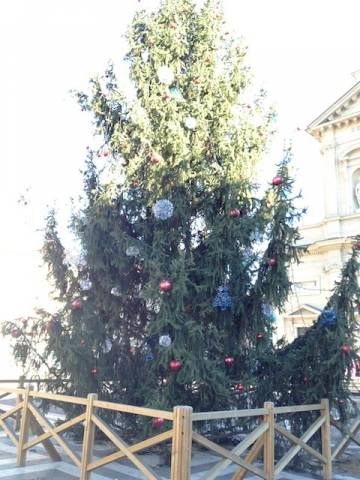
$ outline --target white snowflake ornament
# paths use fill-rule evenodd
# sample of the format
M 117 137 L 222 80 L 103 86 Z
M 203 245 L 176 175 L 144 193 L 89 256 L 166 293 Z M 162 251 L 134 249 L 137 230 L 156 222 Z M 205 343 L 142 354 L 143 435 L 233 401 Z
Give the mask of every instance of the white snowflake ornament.
M 160 82 L 166 85 L 170 85 L 174 80 L 174 74 L 170 68 L 166 66 L 162 66 L 158 68 L 157 72 L 158 78 Z
M 147 63 L 149 59 L 149 50 L 143 50 L 141 53 L 141 58 L 144 63 Z
M 157 201 L 153 207 L 153 213 L 156 219 L 161 220 L 166 220 L 172 217 L 174 209 L 172 202 L 166 199 L 161 199 Z
M 126 250 L 126 255 L 130 257 L 135 257 L 139 255 L 140 253 L 139 248 L 135 246 L 129 246 Z
M 112 348 L 112 343 L 110 339 L 111 338 L 106 338 L 102 349 L 105 354 L 110 352 Z
M 121 296 L 121 292 L 119 288 L 117 287 L 113 287 L 111 290 L 111 295 L 118 297 Z
M 92 283 L 91 281 L 87 279 L 84 279 L 79 281 L 80 288 L 85 291 L 87 291 L 91 289 L 92 287 Z
M 185 126 L 190 130 L 195 130 L 197 126 L 197 120 L 193 117 L 190 116 L 185 119 Z
M 168 335 L 163 335 L 159 337 L 159 345 L 163 347 L 170 347 L 170 346 L 172 342 L 171 337 Z

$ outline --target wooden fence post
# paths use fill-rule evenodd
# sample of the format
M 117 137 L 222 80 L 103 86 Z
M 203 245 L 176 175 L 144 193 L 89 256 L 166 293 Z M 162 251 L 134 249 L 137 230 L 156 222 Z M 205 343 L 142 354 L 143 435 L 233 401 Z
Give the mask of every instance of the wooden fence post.
M 21 411 L 20 409 L 18 412 L 16 412 L 14 429 L 16 432 L 19 431 L 20 427 Z M 19 379 L 18 389 L 23 389 L 24 387 L 24 382 L 25 378 L 24 376 L 20 376 Z M 22 396 L 21 394 L 17 394 L 16 397 L 16 405 L 18 405 L 22 400 Z
M 17 451 L 17 457 L 16 462 L 18 466 L 24 466 L 26 462 L 26 458 L 27 450 L 24 450 L 23 447 L 27 441 L 29 436 L 29 428 L 30 412 L 28 406 L 30 400 L 29 398 L 29 394 L 31 387 L 28 385 L 25 390 L 25 393 L 23 397 L 23 407 L 22 410 L 19 437 Z
M 191 461 L 192 439 L 192 407 L 186 406 L 178 406 L 174 408 L 174 411 L 172 448 L 171 463 L 171 480 L 190 480 L 191 476 Z
M 323 465 L 323 480 L 332 480 L 332 468 L 331 445 L 331 426 L 330 422 L 329 399 L 322 399 L 321 404 L 322 407 L 321 412 L 321 416 L 325 417 L 325 421 L 321 427 L 322 455 L 327 459 L 327 463 Z
M 266 474 L 266 480 L 275 480 L 275 427 L 274 404 L 271 402 L 265 402 L 264 407 L 267 411 L 267 413 L 263 419 L 268 425 L 268 430 L 264 434 L 264 470 Z
M 95 425 L 92 420 L 92 416 L 95 411 L 93 404 L 98 398 L 98 394 L 89 394 L 87 398 L 88 399 L 86 411 L 85 423 L 83 439 L 83 444 L 81 461 L 80 474 L 80 480 L 89 480 L 91 473 L 87 471 L 88 464 L 91 462 L 95 433 Z

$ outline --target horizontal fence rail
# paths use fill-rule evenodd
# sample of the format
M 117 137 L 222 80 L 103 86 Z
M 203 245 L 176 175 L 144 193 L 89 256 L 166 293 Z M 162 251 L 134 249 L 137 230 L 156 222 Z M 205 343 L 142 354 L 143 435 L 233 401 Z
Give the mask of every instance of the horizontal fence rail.
M 360 419 L 356 420 L 347 431 L 330 417 L 328 400 L 323 400 L 318 404 L 275 407 L 271 402 L 264 403 L 263 408 L 193 413 L 192 408 L 187 406 L 177 406 L 171 411 L 147 408 L 99 400 L 96 394 L 89 394 L 87 398 L 53 394 L 48 392 L 36 391 L 22 384 L 19 389 L 0 385 L 0 400 L 14 394 L 17 402 L 0 416 L 0 427 L 17 449 L 17 465 L 25 466 L 28 450 L 42 443 L 52 461 L 60 461 L 64 453 L 79 470 L 79 480 L 89 480 L 92 472 L 113 462 L 123 459 L 129 460 L 137 470 L 141 472 L 146 479 L 155 480 L 161 477 L 137 454 L 147 449 L 165 442 L 171 442 L 171 480 L 191 480 L 191 466 L 192 444 L 195 443 L 220 457 L 218 462 L 202 475 L 201 480 L 215 480 L 232 464 L 236 470 L 231 480 L 241 480 L 249 473 L 265 480 L 275 480 L 300 451 L 304 451 L 322 464 L 323 479 L 328 480 L 332 479 L 332 462 L 352 441 L 360 446 L 360 440 L 355 436 L 360 429 Z M 129 446 L 111 426 L 100 417 L 103 410 L 171 421 L 171 428 Z M 254 426 L 252 431 L 246 434 L 236 446 L 230 450 L 207 438 L 198 427 L 199 423 L 226 420 L 234 421 L 237 419 L 252 419 Z M 80 413 L 75 417 L 54 426 L 38 408 L 35 400 L 41 400 L 78 405 Z M 312 411 L 315 419 L 301 437 L 295 436 L 290 430 L 287 424 L 279 420 L 278 416 L 297 414 Z M 115 447 L 115 451 L 100 458 L 93 458 L 95 429 L 99 429 Z M 77 454 L 62 434 L 77 425 L 83 425 L 82 452 Z M 275 445 L 279 436 L 289 441 L 292 445 L 281 458 L 275 458 Z M 331 453 L 330 429 L 331 424 L 342 432 L 343 438 Z M 321 438 L 320 452 L 308 444 L 318 431 Z M 55 447 L 54 442 L 60 447 L 60 451 Z

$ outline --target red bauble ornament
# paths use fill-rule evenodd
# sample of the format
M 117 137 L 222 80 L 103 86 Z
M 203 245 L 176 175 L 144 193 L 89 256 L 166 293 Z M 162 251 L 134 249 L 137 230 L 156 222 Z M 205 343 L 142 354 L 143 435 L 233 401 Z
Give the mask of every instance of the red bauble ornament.
M 339 399 L 338 402 L 339 406 L 343 407 L 345 404 L 345 400 L 341 399 Z
M 244 385 L 242 384 L 236 384 L 234 388 L 237 393 L 244 393 L 245 389 Z
M 96 376 L 98 373 L 98 369 L 97 367 L 93 367 L 91 370 L 91 374 L 94 376 Z
M 231 366 L 233 365 L 235 360 L 234 357 L 230 356 L 226 356 L 224 359 L 224 362 L 226 366 Z
M 232 208 L 229 213 L 230 217 L 235 219 L 236 218 L 240 217 L 241 214 L 239 209 L 235 208 Z
M 11 334 L 13 338 L 19 338 L 21 335 L 21 330 L 15 327 L 15 328 L 12 329 Z
M 264 339 L 264 334 L 260 332 L 258 333 L 257 333 L 256 337 L 257 341 L 260 341 Z
M 275 186 L 280 186 L 283 182 L 283 178 L 279 175 L 277 176 L 275 176 L 272 180 L 272 185 Z
M 341 346 L 341 351 L 346 354 L 348 354 L 352 351 L 352 347 L 350 345 L 346 344 L 345 344 Z
M 154 429 L 160 429 L 164 426 L 165 420 L 162 418 L 154 418 L 152 421 L 152 425 Z
M 274 256 L 273 258 L 268 259 L 267 263 L 269 267 L 273 267 L 272 268 L 277 266 L 277 260 Z
M 173 360 L 169 362 L 169 367 L 172 372 L 176 373 L 181 370 L 182 366 L 182 362 L 179 360 Z
M 173 286 L 171 281 L 167 279 L 165 279 L 161 281 L 159 285 L 160 291 L 166 293 L 166 292 L 170 292 L 172 290 Z
M 82 308 L 82 303 L 81 299 L 77 298 L 79 299 L 75 299 L 72 303 L 71 306 L 72 310 L 78 310 Z
M 155 152 L 152 152 L 151 157 L 150 155 L 150 160 L 151 164 L 155 165 L 159 164 L 162 160 L 162 156 L 159 154 Z
M 110 154 L 109 153 L 107 150 L 103 152 L 103 156 L 106 157 Z

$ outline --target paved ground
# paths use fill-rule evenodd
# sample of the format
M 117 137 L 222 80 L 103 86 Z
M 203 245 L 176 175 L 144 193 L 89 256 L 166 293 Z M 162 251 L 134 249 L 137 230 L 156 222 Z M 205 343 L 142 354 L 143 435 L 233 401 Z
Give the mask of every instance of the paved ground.
M 4 433 L 0 431 L 0 480 L 67 480 L 79 478 L 78 470 L 66 456 L 62 456 L 63 460 L 59 462 L 51 462 L 42 446 L 37 446 L 29 452 L 26 467 L 17 467 L 15 463 L 16 449 L 7 438 Z M 113 463 L 96 471 L 92 475 L 92 480 L 136 480 L 146 478 L 126 460 Z M 193 456 L 191 480 L 206 480 L 206 472 L 219 461 L 219 457 L 202 451 L 195 451 Z M 170 475 L 168 467 L 158 467 L 159 459 L 158 455 L 141 455 L 141 460 L 153 468 L 159 480 L 169 479 Z M 319 477 L 313 475 L 284 472 L 278 480 L 314 480 Z M 360 480 L 360 472 L 353 472 L 348 476 L 346 469 L 334 476 L 334 480 Z M 236 471 L 236 466 L 229 466 L 218 479 L 223 480 L 230 480 L 232 475 Z M 109 445 L 96 445 L 95 452 L 95 457 L 103 456 L 109 452 Z M 348 459 L 352 455 L 360 455 L 360 449 L 354 445 L 350 447 L 347 453 Z M 73 450 L 80 453 L 80 444 L 71 443 Z M 245 477 L 250 480 L 255 480 L 259 477 L 251 476 Z M 50 415 L 53 421 L 56 415 Z M 0 405 L 2 410 L 7 405 Z

